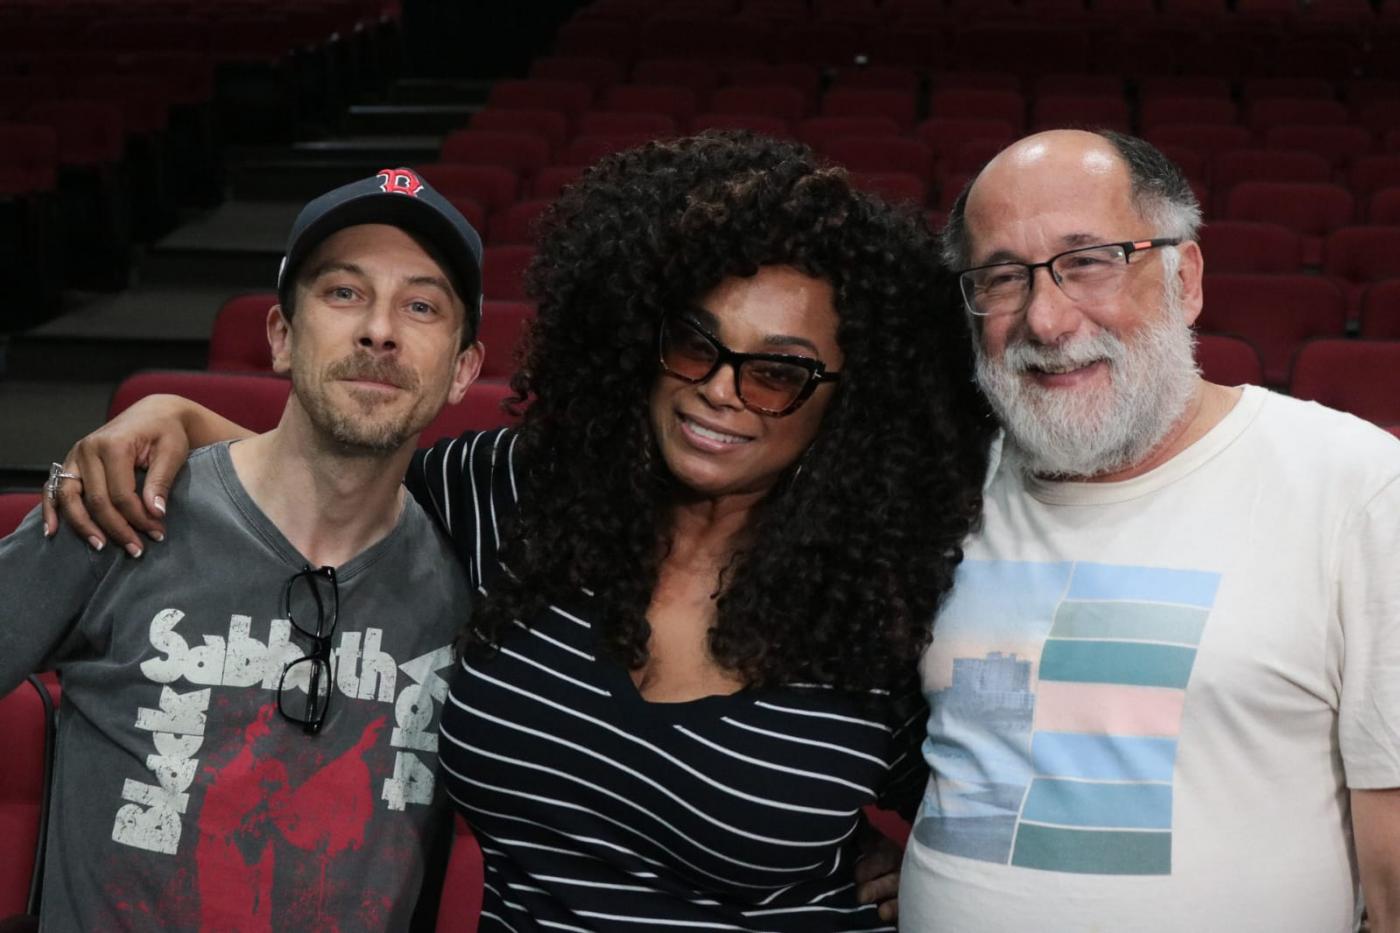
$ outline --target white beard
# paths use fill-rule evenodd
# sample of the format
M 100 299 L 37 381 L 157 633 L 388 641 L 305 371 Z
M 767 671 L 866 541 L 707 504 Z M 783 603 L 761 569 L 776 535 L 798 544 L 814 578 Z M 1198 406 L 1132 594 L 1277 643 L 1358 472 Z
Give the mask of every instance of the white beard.
M 1126 343 L 1104 329 L 1091 336 L 1051 347 L 1021 340 L 1007 345 L 999 361 L 987 358 L 979 340 L 975 340 L 977 378 L 1006 431 L 1008 441 L 1018 449 L 1027 471 L 1035 475 L 1087 478 L 1121 470 L 1145 459 L 1181 418 L 1197 387 L 1199 372 L 1194 357 L 1194 337 L 1184 317 L 1178 284 L 1170 276 L 1160 312 Z M 1032 368 L 1067 369 L 1101 360 L 1107 363 L 1111 383 L 1108 391 L 1041 388 L 1024 375 Z

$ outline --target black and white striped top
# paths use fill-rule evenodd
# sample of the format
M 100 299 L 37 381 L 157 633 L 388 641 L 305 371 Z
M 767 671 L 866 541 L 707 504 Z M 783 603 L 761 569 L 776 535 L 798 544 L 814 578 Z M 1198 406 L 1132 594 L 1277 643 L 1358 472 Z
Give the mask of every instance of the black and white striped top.
M 442 715 L 439 749 L 444 785 L 478 836 L 484 856 L 486 885 L 480 930 L 649 931 L 653 930 L 838 931 L 894 930 L 855 900 L 852 870 L 863 806 L 876 802 L 910 812 L 927 776 L 918 747 L 925 711 L 917 689 L 893 702 L 861 703 L 843 691 L 801 685 L 661 704 L 642 699 L 625 668 L 605 653 L 589 621 L 597 615 L 596 598 L 584 592 L 515 630 L 489 661 L 461 661 Z M 408 483 L 415 495 L 447 528 L 482 597 L 499 577 L 497 524 L 515 507 L 514 434 L 506 429 L 447 440 L 415 458 Z

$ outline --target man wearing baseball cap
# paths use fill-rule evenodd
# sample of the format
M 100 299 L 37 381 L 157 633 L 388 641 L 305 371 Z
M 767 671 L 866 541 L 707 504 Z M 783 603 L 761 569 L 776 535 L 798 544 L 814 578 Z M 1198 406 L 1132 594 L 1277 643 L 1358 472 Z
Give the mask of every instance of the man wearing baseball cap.
M 418 903 L 429 852 L 450 828 L 434 785 L 437 723 L 454 636 L 467 618 L 470 594 L 448 544 L 400 484 L 420 432 L 445 403 L 459 401 L 479 370 L 480 238 L 461 214 L 410 170 L 390 169 L 310 201 L 295 221 L 278 280 L 279 301 L 266 320 L 275 368 L 293 381 L 286 409 L 273 431 L 196 450 L 171 487 L 181 506 L 165 517 L 171 540 L 137 560 L 122 560 L 118 548 L 94 549 L 72 535 L 45 535 L 36 510 L 0 548 L 0 695 L 36 669 L 59 669 L 64 686 L 41 924 L 42 930 L 403 930 L 411 927 Z M 56 469 L 48 497 L 75 495 L 82 480 Z

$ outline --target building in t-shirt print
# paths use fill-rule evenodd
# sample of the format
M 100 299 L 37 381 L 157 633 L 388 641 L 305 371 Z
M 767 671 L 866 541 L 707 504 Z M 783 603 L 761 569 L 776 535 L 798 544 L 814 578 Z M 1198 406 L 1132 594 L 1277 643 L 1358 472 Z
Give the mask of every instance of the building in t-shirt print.
M 1138 875 L 1171 873 L 1173 778 L 1185 696 L 1198 647 L 1219 583 L 1219 574 L 1200 571 L 1078 562 L 967 561 L 962 565 L 953 595 L 941 614 L 923 676 L 932 719 L 925 749 L 935 775 L 914 826 L 915 837 L 929 848 L 965 858 L 1050 871 Z

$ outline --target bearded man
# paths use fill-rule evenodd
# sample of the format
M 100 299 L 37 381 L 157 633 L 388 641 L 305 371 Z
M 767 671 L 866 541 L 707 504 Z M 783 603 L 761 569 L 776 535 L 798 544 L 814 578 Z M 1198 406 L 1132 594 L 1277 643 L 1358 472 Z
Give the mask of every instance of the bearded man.
M 938 619 L 922 671 L 932 714 L 925 749 L 933 774 L 906 853 L 900 899 L 903 930 L 964 932 L 1337 933 L 1357 929 L 1362 886 L 1376 933 L 1400 929 L 1400 446 L 1369 423 L 1251 386 L 1225 387 L 1204 382 L 1193 363 L 1191 327 L 1203 304 L 1198 205 L 1180 170 L 1147 143 L 1120 134 L 1055 131 L 1022 139 L 991 160 L 956 203 L 943 238 L 974 328 L 979 379 L 1005 429 L 988 481 L 984 526 L 968 543 L 956 590 Z

